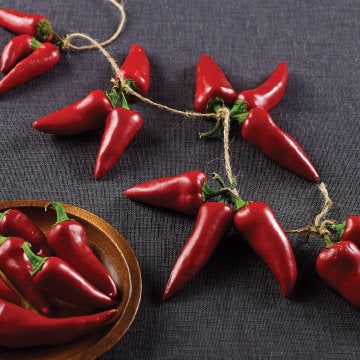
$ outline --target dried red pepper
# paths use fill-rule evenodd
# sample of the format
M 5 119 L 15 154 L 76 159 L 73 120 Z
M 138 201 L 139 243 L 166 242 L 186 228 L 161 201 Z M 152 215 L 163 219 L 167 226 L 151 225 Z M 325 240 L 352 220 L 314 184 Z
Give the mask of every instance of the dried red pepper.
M 201 171 L 194 171 L 184 173 L 174 176 L 161 178 L 133 186 L 124 192 L 125 196 L 132 200 L 139 201 L 149 205 L 172 209 L 181 212 L 188 214 L 196 214 L 203 203 L 210 198 L 217 192 L 209 187 L 207 181 L 207 175 Z
M 125 60 L 120 69 L 120 72 L 123 78 L 130 87 L 144 96 L 146 95 L 149 89 L 150 85 L 150 64 L 146 53 L 142 46 L 138 44 L 133 44 L 130 48 L 128 55 Z M 130 97 L 130 100 L 136 100 L 134 99 Z M 115 81 L 119 78 L 116 76 Z
M 103 127 L 107 116 L 112 109 L 111 103 L 109 99 L 102 90 L 97 89 L 91 92 L 85 97 L 79 101 L 62 109 L 50 114 L 36 121 L 32 125 L 34 129 L 50 134 L 59 135 L 73 135 L 96 129 Z
M 37 38 L 42 41 L 51 41 L 53 36 L 52 31 L 52 27 L 50 22 L 46 16 L 38 14 L 28 14 L 13 10 L 4 8 L 0 8 L 0 26 L 8 30 L 17 34 L 26 34 Z
M 98 290 L 83 277 L 73 268 L 62 259 L 55 257 L 41 257 L 32 252 L 30 243 L 24 242 L 23 249 L 32 266 L 31 274 L 33 282 L 39 290 L 46 294 L 71 304 L 77 305 L 88 310 L 99 310 L 113 307 L 115 303 L 112 299 Z
M 0 71 L 5 74 L 9 72 L 16 64 L 16 63 L 24 58 L 30 54 L 34 50 L 42 44 L 33 37 L 29 35 L 20 35 L 8 41 L 9 42 L 4 48 L 1 54 L 0 63 Z
M 293 138 L 282 130 L 275 124 L 270 115 L 266 110 L 260 108 L 256 108 L 247 113 L 240 114 L 238 119 L 242 126 L 242 136 L 266 155 L 280 165 L 290 170 L 296 174 L 312 182 L 316 182 L 320 180 L 319 176 L 310 160 L 302 148 Z
M 250 246 L 254 250 L 256 254 L 260 256 L 270 269 L 279 283 L 282 292 L 284 296 L 288 296 L 292 291 L 296 283 L 297 275 L 297 268 L 296 263 L 291 245 L 284 231 L 269 206 L 262 202 L 252 202 L 247 204 L 243 204 L 236 212 L 234 218 L 234 226 L 243 238 Z
M 4 300 L 5 300 L 14 304 L 21 305 L 22 302 L 21 299 L 17 293 L 0 277 L 0 302 L 2 298 Z
M 66 343 L 81 338 L 102 328 L 108 324 L 115 318 L 118 313 L 117 309 L 110 310 L 95 314 L 65 318 L 48 318 L 0 299 L 0 346 L 14 348 L 20 348 L 43 345 L 54 345 Z
M 95 179 L 100 179 L 109 171 L 120 158 L 130 143 L 143 126 L 143 120 L 140 114 L 136 111 L 121 107 L 117 107 L 110 112 L 106 120 L 105 127 L 101 142 L 96 159 L 95 171 L 94 172 Z
M 208 108 L 209 99 L 221 98 L 227 105 L 231 105 L 234 101 L 236 97 L 236 93 L 221 69 L 208 54 L 203 54 L 200 58 L 196 68 L 196 91 L 194 104 L 195 108 L 198 112 L 212 111 L 214 110 Z
M 112 298 L 117 298 L 117 287 L 104 265 L 100 262 L 91 249 L 88 242 L 86 232 L 84 228 L 79 222 L 69 219 L 63 207 L 60 203 L 54 202 L 47 205 L 55 208 L 57 215 L 57 221 L 49 230 L 47 234 L 48 241 L 51 247 L 58 257 L 64 260 L 85 278 L 97 288 Z
M 18 63 L 0 82 L 0 94 L 1 94 L 26 82 L 35 78 L 48 71 L 58 63 L 60 59 L 60 53 L 58 48 L 54 44 L 47 42 L 39 46 L 27 57 Z
M 31 274 L 32 269 L 32 265 L 24 252 L 23 247 L 25 243 L 23 239 L 16 237 L 0 237 L 0 269 L 13 285 L 16 289 L 34 308 L 47 315 L 51 312 L 45 299 L 33 282 Z
M 164 302 L 179 291 L 192 280 L 205 264 L 209 258 L 213 253 L 222 239 L 230 229 L 233 217 L 233 210 L 227 205 L 223 203 L 211 202 L 207 202 L 200 207 L 193 232 L 188 239 L 178 258 L 172 271 L 164 292 L 163 297 Z
M 239 93 L 237 97 L 238 100 L 245 101 L 247 110 L 249 111 L 255 108 L 262 108 L 265 110 L 269 111 L 277 105 L 281 100 L 283 98 L 288 80 L 288 67 L 286 62 L 281 62 L 265 82 L 259 86 L 253 89 L 249 90 L 245 90 Z
M 52 252 L 49 246 L 45 235 L 29 217 L 20 211 L 15 209 L 10 209 L 0 214 L 0 234 L 6 236 L 10 236 L 19 237 L 29 242 L 32 246 L 35 252 L 41 256 L 48 256 L 52 254 Z
M 328 238 L 326 241 L 327 248 L 321 251 L 318 256 L 316 262 L 316 268 L 319 275 L 323 280 L 325 282 L 337 292 L 348 302 L 353 306 L 360 309 L 360 250 L 358 246 L 352 242 L 345 239 L 345 240 L 334 244 Z

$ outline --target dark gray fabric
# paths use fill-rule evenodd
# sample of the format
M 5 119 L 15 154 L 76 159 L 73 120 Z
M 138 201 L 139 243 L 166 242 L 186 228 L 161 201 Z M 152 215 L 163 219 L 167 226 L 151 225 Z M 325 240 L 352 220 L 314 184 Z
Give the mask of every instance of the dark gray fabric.
M 108 88 L 112 70 L 97 51 L 89 51 L 64 56 L 60 64 L 46 75 L 0 97 L 1 199 L 37 198 L 58 200 L 75 204 L 98 214 L 124 234 L 138 256 L 143 276 L 143 299 L 135 322 L 122 341 L 102 359 L 357 359 L 360 355 L 359 334 L 359 314 L 319 280 L 314 269 L 315 256 L 322 244 L 317 238 L 306 244 L 301 236 L 292 236 L 299 269 L 298 289 L 291 299 L 283 299 L 273 278 L 263 263 L 234 235 L 224 243 L 195 280 L 177 298 L 160 305 L 159 298 L 174 261 L 193 225 L 193 218 L 133 203 L 121 196 L 121 192 L 131 185 L 155 178 L 195 169 L 222 171 L 221 138 L 203 142 L 197 139 L 197 132 L 212 126 L 209 122 L 175 116 L 139 103 L 133 106 L 143 114 L 145 126 L 112 172 L 102 181 L 96 182 L 91 178 L 101 131 L 65 138 L 46 136 L 31 129 L 31 121 L 75 101 L 94 88 Z M 126 2 L 128 21 L 124 35 L 108 48 L 120 62 L 133 42 L 140 42 L 148 52 L 152 68 L 151 98 L 181 109 L 192 109 L 195 65 L 200 54 L 206 51 L 219 63 L 237 90 L 252 87 L 264 80 L 281 60 L 288 60 L 290 73 L 289 83 L 284 100 L 272 113 L 277 123 L 301 143 L 316 165 L 336 204 L 331 216 L 341 221 L 348 213 L 360 214 L 359 187 L 359 72 L 360 4 L 358 0 L 328 1 L 283 0 L 161 1 L 136 0 Z M 268 201 L 286 228 L 305 226 L 321 208 L 321 198 L 316 187 L 277 166 L 242 140 L 234 129 L 232 160 L 243 198 Z M 32 12 L 47 13 L 59 32 L 84 31 L 99 39 L 107 37 L 116 25 L 117 17 L 111 6 L 100 0 L 75 1 L 65 0 L 40 1 L 2 0 L 1 5 Z M 1 48 L 12 36 L 7 32 L 1 31 Z

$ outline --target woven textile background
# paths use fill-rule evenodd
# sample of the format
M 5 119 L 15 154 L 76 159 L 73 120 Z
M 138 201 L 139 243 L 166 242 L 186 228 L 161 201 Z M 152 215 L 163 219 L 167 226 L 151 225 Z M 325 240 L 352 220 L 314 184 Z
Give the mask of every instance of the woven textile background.
M 306 245 L 303 237 L 292 236 L 299 272 L 298 287 L 292 299 L 283 299 L 271 274 L 262 262 L 235 234 L 225 241 L 197 278 L 180 294 L 164 305 L 159 302 L 160 295 L 175 260 L 193 226 L 193 218 L 131 202 L 121 195 L 123 190 L 133 184 L 190 170 L 223 171 L 220 137 L 207 141 L 199 141 L 196 133 L 213 125 L 205 120 L 186 119 L 138 103 L 132 106 L 144 116 L 144 127 L 115 168 L 103 181 L 95 182 L 92 176 L 101 131 L 66 138 L 47 136 L 31 129 L 32 121 L 77 100 L 94 88 L 109 89 L 112 74 L 109 66 L 96 50 L 62 56 L 61 64 L 43 76 L 0 97 L 1 199 L 35 198 L 60 200 L 80 206 L 101 216 L 124 235 L 137 254 L 143 274 L 143 297 L 137 318 L 123 340 L 101 359 L 360 359 L 360 315 L 318 279 L 314 267 L 315 255 L 322 245 L 316 238 Z M 125 32 L 108 49 L 121 62 L 133 42 L 141 43 L 148 52 L 152 69 L 151 98 L 181 109 L 191 109 L 195 85 L 195 65 L 201 53 L 207 52 L 218 62 L 237 90 L 252 87 L 263 81 L 281 60 L 288 61 L 290 76 L 285 98 L 272 114 L 277 124 L 296 138 L 314 161 L 335 202 L 331 217 L 340 220 L 350 213 L 360 214 L 359 156 L 360 150 L 359 90 L 360 76 L 360 2 L 356 0 L 329 1 L 281 0 L 231 0 L 213 1 L 127 0 L 128 21 Z M 240 138 L 238 128 L 234 126 L 232 146 L 232 159 L 242 197 L 251 200 L 264 200 L 270 204 L 286 229 L 308 225 L 321 206 L 321 198 L 316 187 L 274 164 Z M 111 5 L 102 0 L 10 0 L 1 0 L 1 5 L 21 10 L 47 14 L 60 34 L 79 30 L 100 39 L 108 37 L 116 26 L 117 16 Z M 0 29 L 0 48 L 13 36 Z

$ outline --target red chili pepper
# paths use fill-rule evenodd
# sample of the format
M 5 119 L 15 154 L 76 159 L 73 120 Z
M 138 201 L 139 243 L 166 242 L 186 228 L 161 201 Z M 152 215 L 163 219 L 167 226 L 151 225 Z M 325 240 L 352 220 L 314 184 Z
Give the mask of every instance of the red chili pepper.
M 105 128 L 96 159 L 94 175 L 97 180 L 103 177 L 113 166 L 120 158 L 127 147 L 143 126 L 143 120 L 139 112 L 120 107 L 117 107 L 110 112 L 106 120 Z
M 318 256 L 316 262 L 316 268 L 319 275 L 323 280 L 353 306 L 360 309 L 360 250 L 357 245 L 350 241 L 345 240 L 332 244 L 330 243 L 326 245 L 329 247 L 321 251 Z
M 210 99 L 221 98 L 227 105 L 231 105 L 234 101 L 236 97 L 236 93 L 221 69 L 212 59 L 209 55 L 203 54 L 200 58 L 196 70 L 196 91 L 194 104 L 195 108 L 198 112 L 212 111 L 212 109 L 208 109 L 208 103 Z
M 149 90 L 150 84 L 150 64 L 146 53 L 144 49 L 138 44 L 133 44 L 130 48 L 128 55 L 125 60 L 120 69 L 120 72 L 129 85 L 136 91 L 139 91 L 141 95 L 145 96 Z M 119 79 L 116 75 L 115 80 Z
M 41 257 L 32 252 L 30 243 L 25 242 L 23 248 L 25 253 L 32 265 L 32 270 L 33 282 L 39 290 L 46 294 L 71 304 L 77 305 L 88 310 L 96 310 L 110 308 L 114 306 L 115 302 L 107 296 L 98 290 L 91 284 L 73 268 L 62 259 L 55 257 Z
M 50 41 L 53 37 L 52 31 L 52 27 L 50 22 L 44 15 L 34 14 L 28 14 L 9 9 L 4 8 L 0 8 L 0 26 L 8 30 L 17 34 L 26 34 L 37 38 L 42 41 Z
M 199 209 L 212 191 L 207 184 L 207 177 L 205 173 L 201 171 L 193 171 L 174 176 L 161 178 L 140 184 L 127 189 L 124 193 L 125 196 L 132 200 L 139 201 L 149 205 L 172 209 L 181 212 L 188 214 L 197 214 Z
M 43 345 L 56 345 L 66 343 L 81 338 L 102 328 L 113 320 L 118 313 L 118 309 L 109 310 L 95 314 L 90 315 L 65 318 L 48 318 L 0 299 L 0 346 L 14 348 L 20 348 Z
M 48 71 L 58 63 L 60 59 L 60 53 L 58 49 L 54 44 L 48 42 L 43 44 L 42 44 L 27 57 L 17 64 L 0 82 L 0 94 L 5 92 L 37 77 Z
M 340 239 L 353 242 L 354 243 L 358 246 L 360 246 L 360 217 L 352 215 L 353 216 L 350 216 L 342 223 L 334 226 L 334 230 L 339 234 Z
M 9 42 L 4 48 L 1 55 L 0 62 L 0 71 L 5 74 L 7 73 L 15 66 L 17 62 L 21 60 L 30 54 L 34 50 L 42 44 L 33 37 L 29 35 L 19 35 L 9 41 Z
M 0 277 L 0 303 L 2 299 L 18 305 L 21 305 L 22 302 L 21 299 L 15 291 Z
M 320 178 L 309 158 L 299 144 L 290 136 L 279 128 L 277 126 L 273 121 L 270 115 L 266 110 L 260 108 L 252 109 L 242 125 L 242 136 L 266 155 L 277 163 L 298 175 L 312 182 L 317 182 Z
M 227 205 L 223 203 L 211 202 L 207 202 L 200 207 L 195 226 L 192 233 L 187 241 L 178 258 L 172 271 L 163 295 L 163 301 L 167 300 L 178 292 L 193 279 L 205 264 L 213 253 L 222 239 L 230 229 L 233 216 L 233 210 Z
M 32 246 L 35 252 L 41 256 L 48 256 L 52 254 L 52 252 L 47 242 L 46 237 L 44 234 L 30 218 L 19 210 L 11 209 L 0 214 L 0 234 L 6 236 L 10 236 L 19 237 L 29 242 Z
M 237 230 L 258 256 L 260 256 L 273 273 L 279 284 L 282 292 L 284 296 L 288 296 L 292 291 L 296 283 L 297 275 L 297 268 L 296 263 L 291 245 L 284 231 L 278 222 L 274 214 L 268 205 L 262 202 L 251 202 L 237 210 L 234 219 L 234 225 Z
M 97 89 L 89 93 L 86 97 L 75 103 L 35 121 L 32 125 L 34 129 L 50 134 L 59 135 L 73 135 L 82 133 L 88 131 L 98 129 L 104 126 L 105 120 L 112 108 L 110 101 L 102 90 Z
M 47 315 L 50 313 L 49 307 L 44 297 L 37 288 L 33 282 L 31 274 L 32 267 L 31 263 L 25 254 L 23 249 L 24 241 L 23 239 L 16 237 L 0 237 L 0 269 L 13 285 L 20 294 L 36 309 Z
M 288 67 L 286 62 L 281 62 L 265 82 L 259 86 L 253 89 L 240 92 L 236 99 L 240 100 L 245 101 L 247 110 L 249 111 L 252 109 L 260 107 L 265 110 L 269 111 L 277 105 L 281 100 L 283 98 L 288 80 Z
M 69 219 L 63 207 L 60 203 L 54 202 L 47 205 L 55 208 L 57 215 L 57 221 L 49 230 L 47 234 L 48 241 L 51 247 L 56 254 L 58 256 L 69 264 L 78 272 L 96 287 L 103 292 L 112 298 L 117 298 L 117 287 L 104 265 L 100 262 L 91 249 L 88 242 L 86 232 L 83 226 L 77 221 Z

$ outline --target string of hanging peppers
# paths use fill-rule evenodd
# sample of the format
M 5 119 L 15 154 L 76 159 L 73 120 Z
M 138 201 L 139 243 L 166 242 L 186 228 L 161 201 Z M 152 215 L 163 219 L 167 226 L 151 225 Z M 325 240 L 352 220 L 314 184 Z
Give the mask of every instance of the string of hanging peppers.
M 284 296 L 290 295 L 296 285 L 297 275 L 297 266 L 289 239 L 269 206 L 262 202 L 247 202 L 239 196 L 236 179 L 233 175 L 229 149 L 229 134 L 231 122 L 240 124 L 242 137 L 278 164 L 313 183 L 319 182 L 320 178 L 314 166 L 302 147 L 288 134 L 278 127 L 269 113 L 281 100 L 284 95 L 288 79 L 288 68 L 285 62 L 281 63 L 263 84 L 254 89 L 245 90 L 237 94 L 221 69 L 208 54 L 201 55 L 196 68 L 196 91 L 194 105 L 196 112 L 179 110 L 156 102 L 146 97 L 150 82 L 150 65 L 144 50 L 140 45 L 133 45 L 121 68 L 103 45 L 86 34 L 76 33 L 61 37 L 52 31 L 58 49 L 68 49 L 97 48 L 109 62 L 115 74 L 110 92 L 95 90 L 78 102 L 34 122 L 33 127 L 42 132 L 58 135 L 72 135 L 94 129 L 105 127 L 95 166 L 95 179 L 101 178 L 113 167 L 142 126 L 142 116 L 129 108 L 128 101 L 139 100 L 166 111 L 187 117 L 214 119 L 215 124 L 211 129 L 198 135 L 203 139 L 213 135 L 223 126 L 224 161 L 227 183 L 216 172 L 211 176 L 217 187 L 210 187 L 207 175 L 199 170 L 165 178 L 158 179 L 127 189 L 124 194 L 130 199 L 187 213 L 197 215 L 195 226 L 176 262 L 162 297 L 167 299 L 182 289 L 200 270 L 215 250 L 232 225 L 273 273 Z M 316 268 L 321 278 L 354 306 L 360 307 L 360 248 L 360 217 L 352 216 L 339 225 L 325 218 L 332 204 L 325 185 L 321 183 L 319 188 L 324 197 L 323 209 L 315 218 L 313 224 L 301 229 L 289 230 L 288 233 L 300 233 L 315 234 L 324 239 L 326 247 L 317 257 Z M 8 44 L 2 55 L 1 70 L 7 73 L 20 57 L 36 49 L 30 56 L 27 64 L 20 62 L 0 83 L 0 93 L 16 86 L 16 81 L 5 80 L 13 70 L 19 68 L 21 73 L 32 67 L 31 56 L 36 53 L 48 51 L 50 55 L 42 56 L 45 69 L 54 65 L 59 57 L 51 43 L 42 44 L 32 38 L 24 37 Z M 90 45 L 79 47 L 72 43 L 73 38 L 87 40 Z M 50 36 L 40 27 L 40 39 L 50 40 Z M 30 258 L 42 261 L 40 257 L 27 251 Z M 5 21 L 0 24 L 13 30 Z M 33 31 L 27 34 L 35 36 Z

